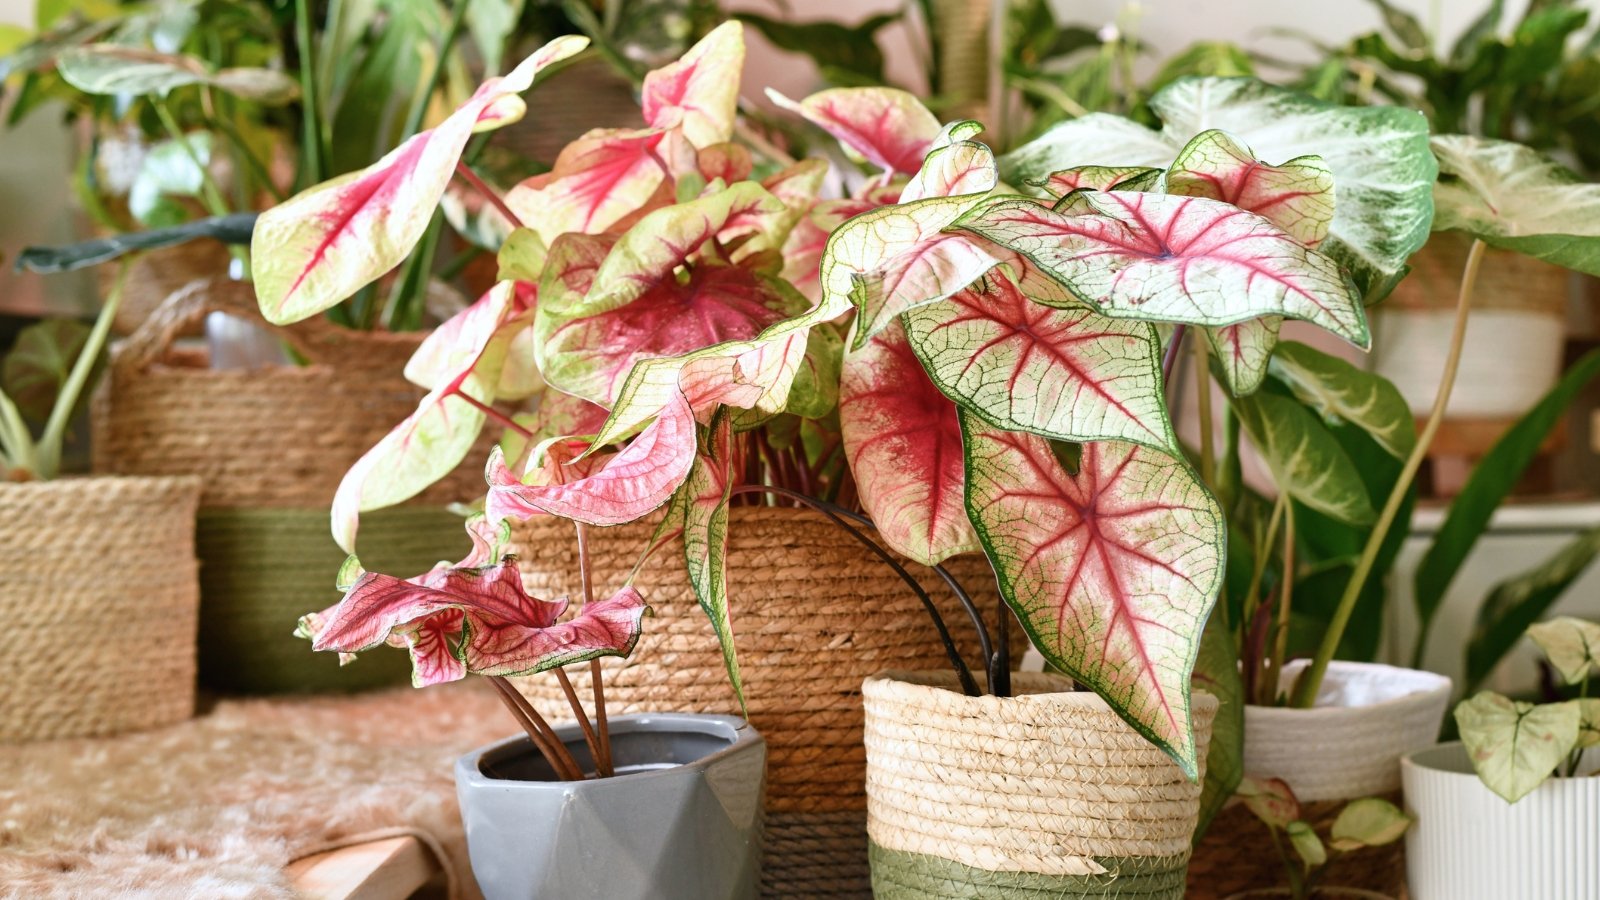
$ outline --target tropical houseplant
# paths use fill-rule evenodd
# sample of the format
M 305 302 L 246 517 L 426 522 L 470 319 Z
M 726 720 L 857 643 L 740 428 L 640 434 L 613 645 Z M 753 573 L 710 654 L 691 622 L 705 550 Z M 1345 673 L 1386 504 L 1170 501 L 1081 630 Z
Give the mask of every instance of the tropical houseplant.
M 1422 900 L 1447 897 L 1467 900 L 1513 895 L 1589 898 L 1600 896 L 1600 869 L 1593 855 L 1597 825 L 1593 810 L 1600 797 L 1600 700 L 1591 696 L 1590 681 L 1600 670 L 1600 625 L 1564 616 L 1529 626 L 1527 635 L 1543 653 L 1557 678 L 1550 702 L 1532 704 L 1485 690 L 1456 706 L 1455 717 L 1462 740 L 1409 755 L 1404 762 L 1406 800 L 1419 825 L 1407 841 L 1410 895 Z M 1510 860 L 1494 866 L 1489 859 Z
M 195 628 L 198 600 L 192 531 L 200 484 L 192 477 L 66 477 L 60 466 L 64 439 L 102 365 L 105 345 L 119 303 L 115 291 L 90 329 L 73 322 L 48 321 L 24 328 L 0 369 L 0 519 L 8 552 L 0 563 L 0 602 L 23 623 L 0 642 L 7 659 L 9 697 L 0 721 L 0 741 L 9 742 L 112 734 L 170 724 L 189 717 L 194 712 Z M 123 677 L 82 679 L 60 661 L 84 651 L 116 655 Z M 142 620 L 145 638 L 131 644 L 109 630 L 82 627 L 107 615 Z M 30 419 L 41 425 L 37 441 L 32 433 Z
M 1317 832 L 1316 824 L 1305 819 L 1303 808 L 1291 788 L 1280 779 L 1258 779 L 1245 776 L 1237 791 L 1245 806 L 1270 829 L 1273 847 L 1282 861 L 1288 887 L 1256 889 L 1235 894 L 1230 900 L 1281 898 L 1288 900 L 1340 900 L 1392 900 L 1385 895 L 1320 883 L 1329 863 L 1340 855 L 1367 848 L 1383 846 L 1399 840 L 1411 824 L 1411 819 L 1391 802 L 1375 797 L 1356 799 L 1343 807 L 1325 830 L 1326 839 Z

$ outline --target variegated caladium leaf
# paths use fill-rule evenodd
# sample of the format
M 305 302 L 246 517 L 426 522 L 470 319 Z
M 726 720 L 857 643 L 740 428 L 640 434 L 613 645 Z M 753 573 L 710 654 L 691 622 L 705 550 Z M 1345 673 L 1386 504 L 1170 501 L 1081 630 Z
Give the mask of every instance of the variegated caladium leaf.
M 1577 684 L 1600 671 L 1600 624 L 1594 623 L 1568 616 L 1561 616 L 1529 626 L 1527 636 L 1537 645 L 1566 684 Z
M 525 107 L 518 95 L 529 87 L 540 70 L 585 48 L 585 38 L 566 36 L 545 45 L 503 78 L 488 79 L 466 103 L 436 128 L 414 135 L 370 167 L 317 185 L 262 213 L 254 228 L 251 247 L 252 273 L 263 316 L 276 325 L 295 322 L 333 306 L 400 263 L 421 237 L 452 176 L 468 141 L 475 132 L 501 127 L 520 118 Z
M 1586 183 L 1557 162 L 1525 146 L 1510 142 L 1460 135 L 1436 135 L 1430 143 L 1439 163 L 1440 178 L 1433 197 L 1437 210 L 1435 229 L 1464 231 L 1494 247 L 1509 250 L 1592 275 L 1600 273 L 1600 185 Z
M 1166 167 L 1196 133 L 1217 128 L 1237 137 L 1267 159 L 1288 160 L 1310 154 L 1323 155 L 1336 184 L 1335 216 L 1322 250 L 1350 271 L 1369 305 L 1385 296 L 1406 271 L 1406 260 L 1426 242 L 1433 210 L 1433 186 L 1438 169 L 1429 147 L 1426 117 L 1413 110 L 1382 106 L 1352 107 L 1334 105 L 1248 78 L 1185 78 L 1162 89 L 1150 100 L 1151 109 L 1165 124 L 1159 133 L 1114 115 L 1094 114 L 1067 121 L 1001 159 L 1002 178 L 1017 185 L 1047 177 L 1050 173 L 1091 160 L 1108 165 Z
M 1274 828 L 1283 829 L 1302 817 L 1301 805 L 1289 784 L 1281 779 L 1246 776 L 1241 778 L 1236 794 L 1259 820 Z
M 1270 366 L 1271 373 L 1286 385 L 1297 398 L 1332 424 L 1348 422 L 1362 428 L 1389 454 L 1402 461 L 1410 455 L 1416 440 L 1415 420 L 1406 403 L 1392 382 L 1299 342 L 1285 342 L 1277 347 Z
M 1224 523 L 1220 508 L 1186 464 L 1165 454 L 1122 441 L 1083 444 L 1077 472 L 1067 473 L 1043 437 L 994 429 L 965 411 L 961 415 L 966 461 L 966 503 L 972 521 L 997 575 L 1001 592 L 1046 660 L 1099 693 L 1131 726 L 1168 753 L 1192 780 L 1199 774 L 1190 703 L 1190 681 L 1204 625 L 1222 584 Z
M 912 309 L 902 316 L 909 342 L 935 384 L 944 394 L 993 427 L 1068 441 L 1125 440 L 1176 454 L 1178 445 L 1166 412 L 1161 371 L 1161 347 L 1152 324 L 1109 318 L 1087 308 L 1056 309 L 1033 302 L 1003 273 L 996 270 L 981 282 L 945 300 Z
M 510 518 L 525 520 L 538 514 L 550 514 L 592 525 L 622 525 L 647 515 L 667 502 L 689 474 L 696 454 L 695 418 L 687 400 L 681 394 L 662 408 L 654 421 L 596 472 L 566 483 L 525 484 L 507 466 L 498 448 L 492 451 L 485 473 L 490 486 L 484 510 L 491 520 Z
M 538 175 L 513 187 L 504 198 L 509 209 L 548 246 L 564 233 L 595 234 L 606 232 L 643 210 L 657 208 L 671 202 L 669 174 L 658 148 L 664 136 L 660 130 L 596 129 L 564 147 L 550 172 Z
M 820 266 L 829 237 L 844 221 L 883 205 L 868 199 L 843 198 L 819 201 L 795 222 L 782 247 L 783 268 L 780 276 L 814 303 L 821 298 Z
M 1275 166 L 1260 162 L 1248 148 L 1225 132 L 1210 130 L 1197 135 L 1180 153 L 1165 176 L 1166 193 L 1219 200 L 1266 218 L 1299 243 L 1314 249 L 1326 239 L 1334 212 L 1334 186 L 1331 171 L 1320 156 L 1304 156 Z M 1281 327 L 1281 319 L 1273 315 L 1232 325 L 1206 329 L 1227 383 L 1235 395 L 1248 395 L 1260 387 Z
M 587 603 L 572 618 L 542 626 L 498 622 L 487 617 L 467 616 L 467 633 L 463 644 L 466 667 L 470 673 L 488 676 L 526 676 L 572 664 L 608 656 L 626 657 L 631 653 L 642 631 L 642 619 L 651 612 L 640 593 L 631 586 L 625 586 L 609 597 Z
M 532 310 L 525 305 L 528 298 L 515 282 L 502 282 L 487 294 L 470 317 L 464 312 L 448 347 L 436 343 L 428 357 L 439 364 L 439 373 L 427 372 L 434 385 L 415 411 L 366 452 L 346 473 L 334 497 L 331 516 L 333 537 L 347 553 L 354 553 L 360 513 L 401 503 L 452 472 L 468 455 L 484 424 L 485 414 L 461 395 L 487 405 L 494 402 L 513 340 L 532 326 Z
M 1113 317 L 1222 327 L 1269 314 L 1301 319 L 1317 324 L 1365 348 L 1371 338 L 1360 298 L 1335 261 L 1303 246 L 1262 217 L 1216 200 L 1117 191 L 1079 193 L 1098 214 L 1065 216 L 1027 200 L 1001 200 L 977 207 L 956 226 L 1024 255 L 1090 305 Z
M 1355 525 L 1369 524 L 1377 517 L 1360 472 L 1331 432 L 1296 400 L 1275 394 L 1259 392 L 1253 396 L 1236 399 L 1233 407 L 1241 423 L 1273 473 L 1275 484 L 1298 501 L 1343 522 Z
M 982 549 L 966 513 L 964 461 L 956 406 L 932 384 L 898 325 L 892 325 L 845 357 L 840 377 L 839 424 L 843 446 L 857 485 L 862 505 L 885 542 L 898 553 L 925 565 L 934 565 L 954 555 Z
M 1474 767 L 1484 784 L 1509 803 L 1514 803 L 1543 783 L 1565 759 L 1579 740 L 1582 714 L 1578 706 L 1571 703 L 1534 704 L 1513 700 L 1485 690 L 1458 705 L 1454 714 L 1462 739 Z
M 727 593 L 726 566 L 730 492 L 735 482 L 729 416 L 720 411 L 711 421 L 705 448 L 697 453 L 693 468 L 681 491 L 683 510 L 683 540 L 688 578 L 700 605 L 713 626 L 731 684 L 743 707 L 744 701 L 743 685 L 737 658 Z
M 997 183 L 997 169 L 992 151 L 985 145 L 971 141 L 959 141 L 932 149 L 919 170 L 903 189 L 898 202 L 906 203 L 931 197 L 967 196 L 985 194 L 994 189 Z
M 513 316 L 531 312 L 535 302 L 536 287 L 528 282 L 506 282 L 498 284 L 478 300 L 444 322 L 427 335 L 407 362 L 403 372 L 406 379 L 428 391 L 455 377 L 464 367 L 476 360 L 492 336 L 506 323 L 508 313 Z M 535 369 L 508 352 L 497 387 L 490 395 L 496 399 L 523 399 L 537 392 L 542 383 Z
M 644 119 L 653 128 L 678 130 L 696 149 L 730 141 L 737 112 L 737 101 L 745 53 L 742 25 L 734 20 L 719 25 L 687 51 L 680 59 L 647 74 L 640 92 Z
M 1115 189 L 1142 191 L 1157 187 L 1163 174 L 1161 169 L 1142 166 L 1091 166 L 1082 166 L 1051 173 L 1045 178 L 1034 184 L 1052 197 L 1059 199 L 1080 190 L 1110 191 Z
M 934 141 L 941 137 L 941 123 L 911 94 L 899 89 L 879 87 L 834 88 L 813 94 L 798 103 L 769 88 L 767 94 L 774 103 L 798 114 L 829 133 L 846 148 L 885 172 L 916 173 Z

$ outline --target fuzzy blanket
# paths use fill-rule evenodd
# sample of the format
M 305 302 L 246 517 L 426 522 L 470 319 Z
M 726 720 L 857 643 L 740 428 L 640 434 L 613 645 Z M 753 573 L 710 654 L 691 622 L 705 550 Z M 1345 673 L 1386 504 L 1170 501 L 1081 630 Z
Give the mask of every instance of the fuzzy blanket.
M 452 761 L 467 750 L 515 732 L 515 725 L 485 684 L 465 683 L 418 691 L 403 689 L 350 697 L 226 700 L 201 717 L 171 728 L 104 739 L 0 745 L 0 898 L 294 898 L 283 868 L 292 860 L 380 832 L 411 831 L 442 852 L 458 895 L 475 896 L 454 791 Z

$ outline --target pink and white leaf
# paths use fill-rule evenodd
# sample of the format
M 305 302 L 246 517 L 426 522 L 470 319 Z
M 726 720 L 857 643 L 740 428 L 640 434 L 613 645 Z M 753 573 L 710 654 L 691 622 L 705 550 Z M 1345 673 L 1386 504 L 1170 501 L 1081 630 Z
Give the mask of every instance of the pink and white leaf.
M 1084 301 L 1110 317 L 1222 326 L 1272 314 L 1311 321 L 1364 348 L 1371 339 L 1364 311 L 1354 286 L 1335 261 L 1304 246 L 1262 217 L 1216 200 L 1142 192 L 1081 192 L 1097 214 L 1064 216 L 1030 201 L 1004 200 L 986 205 L 965 218 L 958 226 L 1030 258 Z
M 820 266 L 829 237 L 842 223 L 855 216 L 883 205 L 864 199 L 845 198 L 819 201 L 805 214 L 799 218 L 782 246 L 783 266 L 781 276 L 814 303 L 821 297 Z
M 727 592 L 726 571 L 730 492 L 734 483 L 731 430 L 726 413 L 714 417 L 709 429 L 709 447 L 697 454 L 694 467 L 683 489 L 683 538 L 686 568 L 691 586 L 717 637 L 728 677 L 742 706 L 744 702 L 743 683 L 737 658 Z
M 1103 317 L 1089 308 L 1057 309 L 1035 303 L 999 271 L 949 299 L 910 310 L 904 317 L 907 338 L 934 383 L 947 396 L 994 427 L 1068 441 L 1124 440 L 1176 453 L 1178 447 L 1166 410 L 1161 371 L 1161 347 L 1152 324 Z
M 629 656 L 642 632 L 642 619 L 651 612 L 640 593 L 628 585 L 611 597 L 586 604 L 573 619 L 540 627 L 531 627 L 484 618 L 470 618 L 464 649 L 465 667 L 475 674 L 490 676 L 530 675 L 567 665 L 607 656 Z
M 1256 391 L 1264 381 L 1283 321 L 1280 316 L 1265 316 L 1232 325 L 1204 329 L 1229 389 L 1236 396 L 1246 396 Z
M 1154 186 L 1163 173 L 1160 169 L 1137 166 L 1096 166 L 1090 165 L 1063 170 L 1051 174 L 1041 183 L 1035 183 L 1050 195 L 1058 199 L 1080 190 L 1108 191 L 1113 189 L 1144 190 Z
M 898 202 L 905 203 L 930 197 L 948 197 L 986 194 L 995 188 L 998 181 L 998 169 L 992 151 L 985 145 L 970 141 L 961 141 L 931 150 L 917 173 L 902 190 Z
M 427 335 L 407 362 L 402 374 L 410 382 L 428 390 L 452 378 L 478 358 L 494 336 L 510 321 L 530 309 L 534 305 L 536 290 L 533 285 L 502 280 L 476 301 L 440 325 Z
M 666 164 L 658 150 L 663 135 L 659 130 L 596 129 L 563 148 L 550 172 L 528 179 L 506 193 L 505 202 L 521 221 L 550 246 L 561 235 L 570 233 L 595 234 L 611 230 L 641 210 L 652 209 L 664 185 L 668 184 Z
M 476 131 L 509 123 L 523 109 L 518 94 L 528 88 L 541 68 L 584 49 L 587 39 L 568 36 L 547 44 L 505 77 L 487 80 L 466 103 L 435 128 L 415 135 L 368 168 L 319 184 L 264 212 L 255 225 L 251 243 L 252 274 L 262 315 L 275 325 L 299 321 L 335 305 L 403 261 L 421 237 L 450 180 L 468 140 Z
M 1005 598 L 1047 660 L 1099 694 L 1135 729 L 1167 752 L 1192 779 L 1199 771 L 1190 707 L 1190 681 L 1202 630 L 1222 583 L 1224 522 L 1220 508 L 1186 465 L 1162 453 L 1121 441 L 1082 444 L 1078 473 L 1068 474 L 1044 437 L 998 430 L 965 413 L 961 414 L 966 456 L 967 506 Z
M 914 95 L 899 89 L 878 87 L 834 88 L 813 94 L 798 103 L 770 89 L 766 93 L 775 104 L 798 114 L 830 134 L 846 147 L 870 163 L 887 172 L 916 173 L 942 129 L 939 122 Z
M 1300 243 L 1314 249 L 1326 239 L 1336 210 L 1332 170 L 1320 156 L 1302 156 L 1279 165 L 1269 165 L 1256 159 L 1250 149 L 1223 131 L 1211 130 L 1199 134 L 1186 145 L 1167 172 L 1166 193 L 1223 201 L 1265 218 Z
M 855 474 L 861 503 L 886 543 L 899 553 L 924 565 L 934 565 L 956 554 L 974 552 L 982 549 L 966 513 L 963 494 L 965 482 L 962 445 L 956 406 L 931 383 L 898 326 L 891 326 L 845 357 L 840 382 L 840 434 L 851 471 Z
M 704 148 L 731 140 L 737 112 L 737 102 L 745 54 L 742 24 L 731 20 L 715 28 L 686 52 L 680 59 L 647 74 L 640 92 L 643 116 L 652 128 L 678 129 L 695 148 Z
M 596 473 L 565 484 L 525 485 L 507 466 L 498 449 L 492 451 L 485 475 L 490 484 L 485 511 L 492 520 L 507 518 L 522 520 L 541 514 L 550 514 L 592 525 L 615 525 L 635 521 L 666 503 L 686 478 L 694 461 L 696 446 L 695 417 L 687 401 L 681 395 L 661 409 L 656 419 Z

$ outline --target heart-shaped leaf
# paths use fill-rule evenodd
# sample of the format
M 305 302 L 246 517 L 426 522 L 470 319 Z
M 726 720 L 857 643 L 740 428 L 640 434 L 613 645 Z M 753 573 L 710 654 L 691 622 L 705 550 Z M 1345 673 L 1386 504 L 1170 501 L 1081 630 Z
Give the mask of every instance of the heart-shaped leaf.
M 1360 525 L 1372 522 L 1377 517 L 1360 473 L 1331 432 L 1304 407 L 1292 399 L 1275 394 L 1257 392 L 1254 396 L 1236 399 L 1233 405 L 1241 423 L 1273 473 L 1275 484 L 1301 503 L 1346 523 Z
M 967 508 L 1007 601 L 1046 660 L 1101 695 L 1131 726 L 1168 753 L 1191 779 L 1197 777 L 1198 765 L 1190 708 L 1190 681 L 1204 625 L 1222 583 L 1224 522 L 1221 510 L 1186 464 L 1158 452 L 1120 441 L 1083 444 L 1077 473 L 1065 472 L 1045 438 L 993 429 L 963 411 L 961 418 L 966 456 Z
M 1484 784 L 1509 803 L 1514 803 L 1544 782 L 1568 755 L 1579 739 L 1582 715 L 1578 706 L 1569 703 L 1533 704 L 1513 700 L 1485 690 L 1458 705 L 1454 713 L 1461 737 L 1474 767 Z
M 1579 707 L 1580 717 L 1580 731 L 1576 748 L 1583 749 L 1600 745 L 1600 698 L 1592 697 L 1569 701 Z
M 993 153 L 985 144 L 969 141 L 961 141 L 932 149 L 917 173 L 906 185 L 899 198 L 900 204 L 931 197 L 967 196 L 987 193 L 996 187 L 998 175 Z
M 610 597 L 585 604 L 575 617 L 546 626 L 528 627 L 518 623 L 502 624 L 488 619 L 468 616 L 466 634 L 463 645 L 466 667 L 471 673 L 488 676 L 527 676 L 572 664 L 609 656 L 627 657 L 631 653 L 642 631 L 642 618 L 652 613 L 640 593 L 631 586 L 625 586 Z
M 257 220 L 251 244 L 252 273 L 263 314 L 274 325 L 298 321 L 333 306 L 400 263 L 420 239 L 453 174 L 468 141 L 475 132 L 505 125 L 521 116 L 522 104 L 517 95 L 529 87 L 540 70 L 581 50 L 588 40 L 568 35 L 547 44 L 503 78 L 491 78 L 437 128 L 414 135 L 370 167 L 320 184 L 261 214 Z
M 891 326 L 845 357 L 840 379 L 840 434 L 863 507 L 887 545 L 914 561 L 931 566 L 958 554 L 982 549 L 966 513 L 964 459 L 956 406 L 932 384 L 898 326 Z
M 1413 820 L 1392 803 L 1380 798 L 1370 797 L 1353 800 L 1337 816 L 1330 831 L 1330 844 L 1335 850 L 1346 852 L 1364 847 L 1382 846 L 1399 840 Z
M 813 94 L 798 103 L 768 88 L 767 95 L 775 104 L 798 114 L 824 130 L 870 163 L 887 172 L 916 173 L 932 144 L 941 134 L 941 124 L 914 95 L 899 89 L 878 87 L 834 88 Z
M 1079 194 L 1099 215 L 1063 215 L 1027 200 L 1003 200 L 980 206 L 961 220 L 958 227 L 1024 255 L 1102 313 L 1115 317 L 1216 326 L 1232 324 L 1270 314 L 1311 321 L 1364 348 L 1369 340 L 1367 321 L 1358 296 L 1333 260 L 1303 246 L 1263 218 L 1216 200 L 1116 191 Z
M 1299 342 L 1287 342 L 1278 346 L 1270 366 L 1272 374 L 1285 384 L 1301 402 L 1321 415 L 1328 424 L 1351 423 L 1366 431 L 1382 448 L 1397 459 L 1405 460 L 1416 443 L 1415 420 L 1403 398 L 1390 381 Z
M 548 245 L 567 233 L 594 234 L 608 231 L 642 209 L 653 208 L 668 179 L 663 162 L 656 150 L 663 136 L 658 130 L 595 129 L 562 148 L 551 171 L 527 180 L 507 191 L 505 202 L 518 218 Z
M 1441 172 L 1434 199 L 1437 210 L 1435 229 L 1464 231 L 1494 247 L 1510 250 L 1593 275 L 1600 274 L 1600 185 L 1587 183 L 1555 161 L 1521 144 L 1461 135 L 1437 135 L 1431 141 Z
M 1246 396 L 1256 391 L 1264 380 L 1282 325 L 1282 316 L 1264 316 L 1232 325 L 1205 328 L 1205 337 L 1209 341 L 1220 372 L 1230 391 L 1236 396 Z
M 680 394 L 623 450 L 607 460 L 600 470 L 568 483 L 524 484 L 507 466 L 498 448 L 491 453 L 486 472 L 489 488 L 484 510 L 491 520 L 510 518 L 525 520 L 538 514 L 550 514 L 592 525 L 622 525 L 645 516 L 667 502 L 689 474 L 696 452 L 695 418 L 689 404 Z
M 1600 625 L 1565 615 L 1529 626 L 1527 636 L 1537 645 L 1567 685 L 1577 684 L 1600 669 Z
M 737 102 L 745 51 L 742 27 L 736 20 L 719 25 L 687 51 L 679 60 L 648 73 L 641 89 L 641 101 L 644 118 L 654 128 L 679 129 L 694 147 L 703 148 L 731 140 L 737 110 Z
M 1291 787 L 1283 779 L 1254 777 L 1246 775 L 1240 780 L 1237 793 L 1251 812 L 1261 821 L 1274 828 L 1283 829 L 1302 816 L 1301 806 Z
M 535 301 L 535 288 L 529 283 L 502 281 L 476 301 L 441 324 L 427 335 L 407 362 L 402 373 L 407 380 L 427 390 L 431 390 L 455 377 L 462 369 L 476 360 L 495 333 L 513 319 L 531 311 Z M 521 399 L 537 391 L 536 384 L 533 389 L 521 392 L 496 389 L 489 399 Z M 508 356 L 506 368 L 513 362 Z M 530 326 L 531 318 L 523 317 Z M 506 385 L 503 376 L 499 385 Z M 524 383 L 513 387 L 528 387 Z
M 1166 413 L 1161 372 L 1161 348 L 1153 326 L 1146 323 L 1112 319 L 1085 308 L 1055 309 L 1033 302 L 998 270 L 984 281 L 945 300 L 913 309 L 904 315 L 906 334 L 929 376 L 944 394 L 994 427 L 1068 441 L 1125 440 L 1176 453 L 1178 445 Z
M 1287 160 L 1320 153 L 1334 176 L 1336 194 L 1335 215 L 1322 250 L 1351 271 L 1368 304 L 1383 298 L 1406 271 L 1406 260 L 1427 241 L 1433 206 L 1433 186 L 1438 168 L 1427 146 L 1429 125 L 1417 111 L 1390 106 L 1347 107 L 1331 104 L 1248 78 L 1185 78 L 1159 90 L 1149 104 L 1165 125 L 1159 133 L 1117 116 L 1096 113 L 1065 122 L 1001 159 L 1002 178 L 1011 183 L 1024 183 L 1090 160 L 1111 166 L 1167 166 L 1195 134 L 1217 128 L 1235 136 L 1269 159 Z

